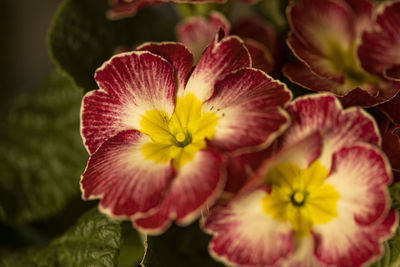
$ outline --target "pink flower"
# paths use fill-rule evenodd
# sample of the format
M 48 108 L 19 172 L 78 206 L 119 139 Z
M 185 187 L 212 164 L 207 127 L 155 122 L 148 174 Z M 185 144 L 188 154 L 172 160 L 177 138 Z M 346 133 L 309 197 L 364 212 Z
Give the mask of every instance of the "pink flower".
M 204 229 L 214 236 L 209 247 L 210 252 L 216 259 L 228 264 L 238 266 L 324 266 L 355 267 L 369 263 L 382 255 L 383 249 L 382 242 L 393 235 L 398 223 L 398 215 L 394 210 L 390 210 L 390 200 L 387 186 L 391 183 L 392 177 L 388 160 L 378 147 L 381 141 L 375 122 L 367 113 L 357 107 L 343 110 L 338 100 L 330 94 L 318 94 L 297 99 L 286 107 L 292 118 L 292 126 L 267 149 L 269 154 L 253 177 L 228 204 L 213 207 L 203 223 Z
M 138 10 L 146 6 L 151 5 L 171 2 L 182 3 L 195 3 L 210 2 L 209 0 L 109 0 L 110 4 L 112 8 L 108 11 L 107 15 L 109 19 L 120 19 L 133 16 L 137 13 Z M 213 0 L 212 2 L 221 3 L 226 2 L 226 0 Z
M 227 34 L 237 35 L 242 38 L 251 56 L 252 62 L 252 67 L 262 70 L 267 73 L 272 73 L 276 68 L 280 60 L 281 45 L 274 29 L 269 23 L 255 18 L 244 18 L 233 25 L 232 30 L 229 21 L 220 13 L 214 11 L 210 13 L 209 19 L 202 17 L 190 17 L 178 24 L 176 30 L 178 40 L 186 45 L 193 54 L 196 62 L 200 58 L 203 51 L 212 41 L 220 28 Z
M 95 77 L 100 89 L 88 93 L 83 99 L 81 113 L 81 133 L 90 155 L 87 167 L 82 176 L 81 185 L 84 199 L 100 198 L 100 211 L 118 218 L 130 218 L 139 229 L 151 233 L 160 233 L 166 229 L 172 220 L 183 226 L 196 219 L 204 207 L 212 204 L 222 191 L 226 179 L 223 152 L 237 153 L 266 147 L 287 128 L 289 121 L 285 111 L 281 108 L 292 96 L 283 84 L 273 80 L 264 73 L 249 67 L 250 57 L 241 40 L 236 37 L 227 37 L 219 41 L 215 39 L 205 52 L 196 67 L 192 71 L 193 57 L 184 45 L 177 43 L 147 43 L 133 52 L 116 55 L 97 70 Z
M 294 82 L 314 91 L 329 91 L 339 96 L 346 106 L 352 105 L 371 106 L 384 102 L 395 96 L 400 91 L 400 83 L 388 80 L 384 77 L 370 72 L 363 68 L 365 59 L 358 52 L 363 32 L 371 30 L 374 24 L 372 20 L 373 12 L 373 3 L 367 0 L 302 0 L 297 3 L 292 1 L 287 11 L 292 30 L 288 39 L 288 45 L 301 62 L 287 65 L 284 69 L 285 75 Z

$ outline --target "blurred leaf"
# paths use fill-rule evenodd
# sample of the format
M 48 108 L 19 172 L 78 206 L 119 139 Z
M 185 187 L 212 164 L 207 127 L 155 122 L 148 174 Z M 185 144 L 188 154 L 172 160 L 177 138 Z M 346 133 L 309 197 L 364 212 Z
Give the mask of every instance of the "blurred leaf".
M 144 241 L 143 243 L 144 236 L 135 230 L 132 226 L 132 222 L 125 222 L 121 225 L 122 227 L 122 238 L 119 257 L 118 260 L 118 267 L 137 267 L 143 257 L 144 251 Z
M 97 88 L 93 78 L 95 70 L 99 67 L 114 54 L 117 49 L 122 48 L 130 50 L 134 47 L 148 41 L 161 41 L 174 40 L 175 36 L 175 25 L 177 22 L 177 16 L 170 5 L 164 5 L 156 7 L 149 7 L 141 10 L 132 18 L 115 21 L 108 20 L 105 15 L 109 8 L 107 0 L 65 0 L 62 3 L 53 21 L 48 38 L 48 44 L 53 60 L 63 69 L 72 76 L 77 85 L 84 88 L 87 91 Z
M 392 202 L 392 208 L 399 210 L 400 210 L 400 182 L 397 182 L 390 186 L 390 194 Z
M 117 261 L 121 239 L 121 227 L 119 222 L 112 220 L 101 214 L 94 208 L 83 215 L 74 226 L 67 231 L 64 235 L 56 239 L 43 248 L 37 249 L 30 249 L 24 252 L 10 254 L 0 259 L 0 266 L 9 267 L 22 266 L 26 267 L 71 266 L 94 266 L 98 267 L 102 266 L 106 267 L 117 266 Z
M 274 25 L 278 32 L 282 33 L 287 31 L 289 26 L 287 21 L 286 14 L 286 8 L 288 5 L 289 1 L 287 0 L 262 0 L 257 3 L 256 7 L 256 11 L 260 12 L 262 15 Z
M 47 217 L 62 209 L 70 198 L 79 196 L 79 180 L 87 159 L 87 154 L 83 146 L 79 132 L 79 114 L 82 92 L 73 86 L 67 77 L 59 72 L 53 71 L 39 89 L 23 95 L 16 99 L 8 112 L 0 115 L 0 220 L 7 223 L 32 221 Z
M 220 267 L 225 266 L 212 259 L 208 253 L 208 244 L 211 238 L 200 230 L 198 223 L 196 222 L 187 227 L 183 228 L 174 225 L 170 227 L 168 231 L 162 235 L 158 236 L 148 236 L 147 241 L 147 250 L 141 266 L 148 267 L 205 267 Z

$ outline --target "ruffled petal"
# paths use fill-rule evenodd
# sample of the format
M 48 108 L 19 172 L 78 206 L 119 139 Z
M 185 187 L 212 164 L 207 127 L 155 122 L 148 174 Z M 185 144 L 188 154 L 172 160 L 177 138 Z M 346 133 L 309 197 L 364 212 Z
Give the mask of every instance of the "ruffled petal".
M 298 98 L 290 104 L 287 108 L 292 117 L 292 124 L 283 138 L 284 146 L 289 146 L 298 142 L 316 131 L 320 132 L 323 137 L 324 146 L 321 158 L 322 164 L 329 168 L 331 160 L 332 153 L 343 146 L 351 144 L 358 141 L 362 141 L 377 145 L 381 142 L 378 128 L 375 122 L 371 116 L 360 108 L 351 108 L 343 110 L 339 101 L 333 95 L 327 94 L 316 94 Z
M 182 225 L 187 225 L 195 220 L 200 214 L 203 208 L 207 208 L 212 205 L 223 189 L 226 180 L 226 176 L 223 164 L 223 160 L 220 154 L 209 150 L 202 150 L 197 152 L 195 158 L 180 169 L 179 173 L 173 182 L 161 207 L 158 211 L 150 216 L 140 218 L 133 221 L 134 225 L 142 231 L 154 234 L 158 234 L 162 232 L 169 226 L 172 219 L 176 220 L 177 224 Z
M 227 36 L 230 30 L 230 24 L 228 20 L 220 13 L 213 10 L 210 14 L 209 19 L 200 16 L 198 17 L 190 17 L 179 23 L 176 28 L 177 38 L 180 42 L 182 42 L 187 46 L 194 56 L 196 62 L 198 62 L 205 48 L 210 44 L 211 44 L 220 27 Z
M 318 92 L 331 92 L 340 97 L 344 106 L 355 106 L 370 107 L 387 101 L 395 96 L 400 91 L 400 83 L 392 81 L 382 81 L 379 85 L 369 84 L 365 84 L 361 87 L 355 87 L 348 83 L 343 83 L 330 79 L 323 78 L 315 74 L 302 63 L 299 62 L 285 65 L 283 71 L 285 75 L 293 82 L 310 90 Z
M 390 206 L 390 202 L 387 187 L 391 180 L 390 166 L 383 154 L 373 146 L 361 143 L 350 147 L 343 148 L 334 154 L 331 172 L 325 183 L 333 185 L 340 195 L 337 205 L 338 216 L 327 223 L 314 225 L 313 231 L 316 242 L 315 255 L 322 262 L 328 265 L 333 264 L 340 266 L 359 266 L 380 256 L 382 252 L 381 242 L 393 235 L 397 221 L 397 216 L 393 212 L 388 215 L 388 210 Z
M 289 119 L 286 113 L 281 107 L 285 105 L 291 98 L 291 94 L 288 90 L 285 85 L 272 79 L 264 73 L 255 69 L 246 68 L 238 71 L 227 76 L 221 81 L 216 84 L 213 96 L 203 104 L 203 112 L 215 112 L 219 117 L 215 135 L 209 142 L 213 146 L 226 151 L 232 151 L 240 149 L 248 150 L 248 147 L 255 147 L 264 148 L 269 144 L 287 128 L 289 124 Z
M 334 83 L 341 84 L 344 80 L 344 75 L 335 70 L 333 65 L 330 59 L 325 55 L 316 52 L 311 49 L 301 41 L 298 36 L 290 32 L 287 40 L 287 44 L 296 56 L 305 65 L 306 65 L 310 72 L 320 79 L 326 80 L 328 79 L 332 79 Z M 342 89 L 343 85 L 335 89 L 332 85 L 332 89 L 335 90 L 334 92 L 340 95 L 347 93 L 348 87 Z M 329 90 L 322 90 L 325 91 L 331 91 L 331 87 Z
M 183 91 L 187 81 L 187 79 L 192 68 L 194 60 L 193 61 L 193 56 L 187 48 L 183 45 L 179 43 L 169 42 L 164 42 L 162 43 L 147 43 L 137 48 L 136 50 L 143 51 L 148 51 L 158 55 L 165 59 L 175 68 L 177 81 L 177 96 L 183 95 Z
M 299 2 L 292 1 L 288 9 L 288 16 L 291 27 L 294 32 L 300 40 L 305 46 L 316 54 L 323 56 L 329 57 L 333 49 L 332 45 L 336 44 L 340 45 L 340 48 L 346 51 L 351 47 L 355 36 L 354 23 L 355 23 L 352 10 L 344 1 L 326 0 L 303 0 Z
M 257 190 L 252 193 L 242 198 L 232 202 L 227 206 L 219 206 L 212 208 L 209 215 L 206 219 L 203 226 L 205 231 L 215 234 L 209 246 L 210 254 L 216 259 L 230 265 L 251 266 L 276 266 L 277 263 L 292 252 L 293 241 L 294 235 L 290 225 L 273 219 L 263 211 L 262 204 L 262 199 L 267 193 L 263 190 Z
M 145 159 L 142 152 L 142 145 L 152 140 L 150 138 L 135 130 L 123 131 L 103 143 L 100 147 L 90 158 L 85 171 L 82 175 L 81 182 L 82 198 L 89 199 L 101 198 L 100 208 L 103 212 L 113 216 L 122 217 L 137 216 L 149 213 L 161 203 L 170 184 L 175 175 L 175 171 L 170 163 L 156 164 L 151 160 Z
M 97 70 L 95 77 L 99 85 L 100 90 L 88 93 L 83 99 L 81 111 L 81 131 L 84 142 L 90 153 L 92 153 L 106 140 L 121 131 L 128 129 L 140 129 L 140 120 L 143 114 L 148 110 L 156 108 L 162 110 L 171 115 L 174 110 L 175 100 L 175 76 L 173 67 L 164 59 L 158 56 L 148 52 L 134 52 L 132 53 L 121 54 L 114 57 Z
M 374 31 L 366 31 L 362 37 L 362 42 L 358 50 L 358 54 L 360 58 L 363 67 L 370 72 L 380 75 L 384 74 L 385 71 L 395 66 L 400 64 L 400 2 L 397 1 L 386 5 L 383 11 L 377 16 L 376 20 L 377 26 Z
M 230 73 L 242 68 L 249 67 L 251 63 L 250 56 L 242 40 L 235 36 L 225 37 L 219 42 L 217 36 L 211 45 L 207 48 L 195 69 L 190 77 L 185 89 L 185 93 L 193 93 L 200 101 L 204 101 L 211 97 L 214 92 L 214 87 L 216 83 Z

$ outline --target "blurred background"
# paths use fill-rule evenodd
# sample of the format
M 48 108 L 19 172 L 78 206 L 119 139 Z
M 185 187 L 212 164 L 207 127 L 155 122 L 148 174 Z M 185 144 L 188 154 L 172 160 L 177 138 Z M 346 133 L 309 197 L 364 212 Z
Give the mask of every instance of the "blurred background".
M 1 4 L 3 11 L 0 20 L 1 49 L 2 57 L 0 71 L 0 87 L 2 94 L 1 98 L 3 108 L 8 104 L 10 99 L 21 92 L 35 88 L 50 70 L 51 64 L 46 45 L 46 37 L 50 24 L 52 18 L 61 0 L 1 0 Z

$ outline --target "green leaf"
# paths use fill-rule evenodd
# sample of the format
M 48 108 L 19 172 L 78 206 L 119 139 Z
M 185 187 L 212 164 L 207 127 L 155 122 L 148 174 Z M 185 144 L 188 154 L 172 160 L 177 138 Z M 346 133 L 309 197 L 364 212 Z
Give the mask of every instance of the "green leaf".
M 82 92 L 73 86 L 67 77 L 57 71 L 53 71 L 38 89 L 21 96 L 16 99 L 8 112 L 0 115 L 0 220 L 7 223 L 32 221 L 47 217 L 62 209 L 69 200 L 79 196 L 79 183 L 80 175 L 84 169 L 88 156 L 83 146 L 79 131 L 79 114 Z
M 125 222 L 121 225 L 122 227 L 122 238 L 119 257 L 118 260 L 118 267 L 137 267 L 143 257 L 144 251 L 144 242 L 145 236 L 137 231 L 132 227 L 132 223 L 130 222 Z
M 116 49 L 122 47 L 129 50 L 136 46 L 148 41 L 166 41 L 175 39 L 175 25 L 177 22 L 177 16 L 170 5 L 164 5 L 157 7 L 150 7 L 140 10 L 137 15 L 132 18 L 115 21 L 108 20 L 105 15 L 109 7 L 107 0 L 65 0 L 62 3 L 53 21 L 48 38 L 48 44 L 53 60 L 64 70 L 71 75 L 78 86 L 82 87 L 87 91 L 97 88 L 94 79 L 94 72 L 99 67 L 115 53 Z
M 211 237 L 202 232 L 199 227 L 198 222 L 196 222 L 187 227 L 183 228 L 176 226 L 171 226 L 167 232 L 160 236 L 147 236 L 147 247 L 144 258 L 141 265 L 144 267 L 197 267 L 222 267 L 223 265 L 217 262 L 209 256 L 207 248 Z
M 27 251 L 11 254 L 4 256 L 0 259 L 0 266 L 5 267 L 13 267 L 18 266 L 31 267 L 65 266 L 106 267 L 117 266 L 117 262 L 121 240 L 121 227 L 119 222 L 108 218 L 100 213 L 94 208 L 83 215 L 74 226 L 67 231 L 64 235 L 54 240 L 45 247 L 41 248 L 28 249 Z

